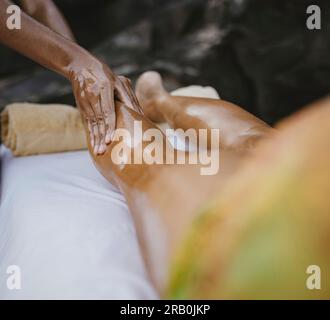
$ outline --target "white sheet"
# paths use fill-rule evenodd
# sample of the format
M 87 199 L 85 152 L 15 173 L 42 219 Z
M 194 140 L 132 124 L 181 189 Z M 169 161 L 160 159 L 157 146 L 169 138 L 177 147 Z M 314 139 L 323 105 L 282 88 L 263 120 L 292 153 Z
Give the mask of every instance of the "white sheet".
M 93 166 L 87 152 L 76 152 L 18 158 L 12 158 L 10 152 L 2 148 L 2 197 L 0 207 L 0 298 L 5 299 L 149 299 L 157 297 L 147 278 L 138 246 L 134 226 L 123 196 L 102 177 Z M 18 265 L 21 271 L 21 290 L 8 290 L 7 285 L 7 268 L 11 265 Z

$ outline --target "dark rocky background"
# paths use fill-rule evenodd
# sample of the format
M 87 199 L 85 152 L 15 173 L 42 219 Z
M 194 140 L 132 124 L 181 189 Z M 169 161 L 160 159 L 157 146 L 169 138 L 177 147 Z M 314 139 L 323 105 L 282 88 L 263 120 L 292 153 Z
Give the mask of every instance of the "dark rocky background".
M 63 11 L 70 23 L 79 43 L 109 64 L 117 73 L 126 75 L 134 80 L 143 71 L 152 69 L 160 71 L 165 79 L 168 90 L 191 84 L 212 85 L 219 91 L 222 98 L 237 103 L 271 124 L 288 115 L 305 105 L 329 93 L 330 75 L 330 0 L 313 1 L 303 0 L 106 0 L 57 0 L 56 2 Z M 6 48 L 0 47 L 0 108 L 12 101 L 49 102 L 74 103 L 69 83 L 60 77 L 40 67 Z M 322 10 L 322 31 L 311 31 L 306 28 L 306 7 L 311 4 L 319 4 Z

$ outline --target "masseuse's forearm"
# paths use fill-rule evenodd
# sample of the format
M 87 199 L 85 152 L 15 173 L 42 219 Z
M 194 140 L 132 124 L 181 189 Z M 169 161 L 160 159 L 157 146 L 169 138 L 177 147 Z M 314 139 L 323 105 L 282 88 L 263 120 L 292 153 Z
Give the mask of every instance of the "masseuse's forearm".
M 75 41 L 74 36 L 67 22 L 62 14 L 52 0 L 21 0 L 20 2 L 23 10 L 29 15 L 41 23 L 48 27 L 54 31 L 70 40 Z
M 0 0 L 0 42 L 1 42 L 45 67 L 54 71 L 68 78 L 75 62 L 88 59 L 91 55 L 78 45 L 46 27 L 24 13 L 22 13 L 21 22 L 21 29 L 17 29 L 11 30 L 7 28 L 6 23 L 8 16 L 6 11 L 11 2 L 6 0 Z

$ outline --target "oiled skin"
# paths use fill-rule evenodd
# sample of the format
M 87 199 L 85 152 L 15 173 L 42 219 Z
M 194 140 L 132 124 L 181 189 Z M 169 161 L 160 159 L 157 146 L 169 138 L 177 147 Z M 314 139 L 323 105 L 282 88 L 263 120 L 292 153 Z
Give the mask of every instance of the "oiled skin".
M 155 109 L 162 110 L 162 116 L 171 121 L 171 113 L 176 108 L 175 127 L 209 128 L 216 118 L 219 124 L 224 123 L 221 114 L 231 121 L 222 129 L 223 134 L 232 136 L 230 145 L 223 144 L 224 148 L 220 150 L 220 171 L 214 176 L 201 176 L 199 165 L 156 165 L 138 164 L 116 165 L 111 158 L 111 152 L 118 142 L 111 142 L 104 155 L 93 155 L 95 165 L 105 178 L 117 185 L 124 195 L 135 220 L 142 249 L 150 275 L 159 292 L 163 290 L 166 282 L 168 267 L 172 256 L 184 237 L 185 231 L 199 211 L 215 191 L 219 192 L 234 172 L 238 170 L 241 162 L 251 149 L 251 138 L 257 134 L 259 138 L 266 136 L 273 130 L 261 121 L 240 108 L 225 102 L 211 99 L 183 97 L 170 97 L 153 101 Z M 124 128 L 133 133 L 133 125 L 136 120 L 143 122 L 143 131 L 156 127 L 150 120 L 121 104 L 117 104 L 116 108 L 117 122 L 117 128 Z M 200 119 L 186 114 L 186 109 L 191 106 L 198 107 L 203 115 L 203 108 L 208 108 L 208 118 L 204 116 L 204 124 L 196 126 Z M 145 102 L 140 93 L 141 104 L 144 109 Z M 244 130 L 245 144 L 240 131 Z M 247 126 L 255 129 L 247 132 Z M 145 108 L 145 114 L 151 113 Z M 134 154 L 134 147 L 129 152 Z M 167 103 L 169 108 L 163 108 Z M 166 152 L 176 152 L 171 149 Z
M 70 40 L 75 41 L 73 33 L 64 17 L 52 0 L 20 0 L 21 7 L 26 13 L 35 19 L 42 24 L 54 31 Z
M 204 98 L 173 96 L 166 91 L 163 86 L 161 77 L 157 72 L 149 71 L 140 76 L 137 82 L 136 89 L 136 93 L 139 100 L 143 107 L 144 113 L 147 117 L 156 123 L 165 121 L 169 124 L 171 128 L 187 130 L 191 128 L 198 129 L 220 129 L 220 147 L 223 149 L 233 149 L 237 152 L 239 151 L 246 152 L 250 147 L 253 149 L 256 141 L 264 137 L 272 130 L 266 123 L 243 109 L 232 103 L 223 100 Z
M 115 101 L 120 101 L 138 111 L 139 107 L 130 84 L 123 84 L 123 78 L 116 75 L 103 63 L 73 41 L 73 35 L 63 17 L 50 0 L 23 1 L 23 8 L 41 22 L 40 23 L 23 12 L 21 16 L 21 29 L 9 30 L 6 23 L 8 18 L 7 9 L 13 2 L 6 0 L 0 0 L 0 42 L 15 50 L 47 68 L 60 74 L 71 82 L 77 105 L 83 117 L 88 124 L 88 131 L 95 154 L 105 152 L 106 144 L 110 143 L 115 125 Z

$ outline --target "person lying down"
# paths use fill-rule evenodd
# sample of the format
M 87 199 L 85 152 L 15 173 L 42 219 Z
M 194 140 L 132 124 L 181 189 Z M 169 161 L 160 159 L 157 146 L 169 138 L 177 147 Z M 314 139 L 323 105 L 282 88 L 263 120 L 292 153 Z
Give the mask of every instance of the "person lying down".
M 329 270 L 328 239 L 330 229 L 328 196 L 330 189 L 330 176 L 329 167 L 330 155 L 329 136 L 330 100 L 326 99 L 285 121 L 274 130 L 260 120 L 233 104 L 216 99 L 171 96 L 163 88 L 160 74 L 148 71 L 137 80 L 136 92 L 142 108 L 141 113 L 121 103 L 116 104 L 117 130 L 105 153 L 101 155 L 90 152 L 96 166 L 103 176 L 122 191 L 134 218 L 143 254 L 151 279 L 162 296 L 168 298 L 256 299 L 287 298 L 330 298 L 328 277 L 322 280 L 322 290 L 310 290 L 318 285 L 312 273 L 321 270 Z M 91 152 L 91 138 L 80 117 L 78 110 L 67 106 L 40 106 L 25 104 L 9 105 L 2 118 L 4 142 L 17 156 L 88 148 Z M 196 144 L 186 147 L 191 151 L 185 152 L 173 149 L 157 126 L 165 121 L 173 128 L 192 133 L 206 130 L 206 135 L 200 137 L 192 134 L 187 137 Z M 206 150 L 219 164 L 217 170 L 205 173 L 203 161 L 191 162 L 194 154 L 204 155 Z M 212 139 L 215 130 L 219 139 Z
M 136 94 L 143 111 L 139 113 L 121 103 L 116 104 L 116 131 L 123 129 L 133 135 L 136 121 L 142 123 L 143 133 L 156 127 L 155 123 L 166 121 L 173 128 L 205 130 L 219 129 L 220 137 L 218 143 L 220 168 L 215 174 L 201 175 L 200 164 L 167 163 L 168 156 L 175 154 L 178 159 L 188 157 L 190 153 L 166 147 L 160 162 L 151 164 L 146 161 L 151 152 L 141 137 L 133 136 L 134 143 L 123 135 L 121 140 L 114 138 L 103 155 L 94 154 L 88 138 L 89 151 L 97 168 L 106 179 L 117 186 L 124 194 L 135 221 L 144 258 L 152 281 L 163 297 L 176 298 L 309 298 L 314 296 L 306 286 L 306 263 L 318 263 L 329 270 L 330 260 L 324 249 L 327 239 L 322 236 L 330 231 L 329 206 L 326 194 L 330 189 L 330 174 L 327 167 L 330 155 L 330 145 L 322 137 L 329 135 L 330 100 L 326 101 L 285 122 L 277 132 L 262 121 L 235 105 L 221 100 L 201 98 L 172 96 L 164 90 L 160 75 L 155 72 L 147 72 L 139 78 L 136 87 Z M 325 290 L 319 293 L 322 297 L 330 297 L 329 282 L 324 285 Z M 142 149 L 143 155 L 139 163 L 130 160 Z M 154 140 L 154 148 L 159 144 L 163 147 L 166 136 Z M 317 197 L 310 192 L 316 187 L 319 193 Z M 121 153 L 114 152 L 121 142 Z M 207 150 L 215 146 L 207 144 Z M 304 147 L 307 141 L 309 150 Z
M 60 12 L 51 1 L 21 1 L 26 14 L 22 12 L 22 23 L 26 26 L 19 31 L 0 28 L 0 39 L 4 44 L 65 77 L 71 82 L 76 100 L 85 122 L 83 127 L 75 111 L 65 109 L 65 120 L 55 113 L 54 117 L 68 125 L 62 140 L 52 139 L 50 151 L 55 153 L 58 147 L 69 150 L 74 143 L 76 150 L 85 147 L 82 137 L 86 134 L 89 150 L 97 168 L 110 182 L 116 184 L 124 195 L 135 220 L 141 246 L 151 279 L 164 298 L 207 298 L 278 299 L 330 298 L 330 277 L 323 277 L 321 286 L 320 270 L 330 270 L 329 243 L 330 226 L 328 197 L 330 192 L 330 144 L 330 99 L 320 102 L 280 124 L 276 132 L 260 120 L 233 104 L 218 100 L 187 97 L 172 97 L 163 89 L 159 75 L 155 73 L 144 74 L 138 81 L 136 92 L 142 111 L 127 79 L 117 76 L 105 65 L 74 42 L 74 35 Z M 202 176 L 201 163 L 193 164 L 181 161 L 169 164 L 166 157 L 184 160 L 194 153 L 181 152 L 167 146 L 165 135 L 154 136 L 153 149 L 141 137 L 150 129 L 157 129 L 155 123 L 166 120 L 172 128 L 206 130 L 207 139 L 197 139 L 198 154 L 202 153 L 201 145 L 211 152 L 218 149 L 219 169 L 214 173 Z M 17 135 L 18 122 L 10 124 L 11 113 L 7 115 L 9 126 L 2 130 L 9 146 L 19 155 L 40 152 L 47 141 L 28 139 L 34 143 L 26 145 L 28 136 Z M 7 21 L 6 11 L 12 1 L 2 0 L 0 4 L 0 21 Z M 165 148 L 158 163 L 150 164 L 148 160 L 153 150 Z M 115 123 L 117 129 L 124 129 L 122 141 L 110 138 Z M 142 124 L 142 135 L 131 138 L 136 121 Z M 16 119 L 24 120 L 20 111 L 10 108 Z M 219 129 L 219 139 L 212 143 L 213 131 Z M 97 90 L 85 90 L 86 84 Z M 138 161 L 129 161 L 136 153 Z M 79 132 L 79 137 L 73 136 L 72 132 Z M 121 152 L 115 152 L 120 144 Z M 34 128 L 29 128 L 32 137 Z M 39 44 L 32 47 L 29 43 Z
M 310 290 L 318 285 L 310 272 L 329 269 L 328 241 L 330 203 L 326 200 L 330 190 L 330 174 L 328 165 L 330 160 L 329 131 L 330 99 L 319 102 L 280 124 L 276 131 L 242 109 L 223 100 L 171 96 L 164 90 L 159 74 L 150 71 L 138 79 L 136 92 L 143 110 L 140 114 L 121 103 L 116 103 L 117 129 L 114 139 L 102 156 L 91 152 L 95 165 L 107 180 L 116 185 L 123 192 L 135 221 L 143 254 L 151 279 L 163 297 L 172 298 L 239 298 L 247 299 L 290 298 L 329 298 L 329 283 L 326 277 L 322 282 L 322 290 Z M 7 145 L 19 155 L 82 149 L 86 147 L 85 139 L 91 147 L 77 109 L 64 106 L 45 106 L 15 105 L 9 106 L 2 118 L 8 136 L 3 136 Z M 203 149 L 187 152 L 179 151 L 168 146 L 165 135 L 161 133 L 153 142 L 143 140 L 143 134 L 156 129 L 156 123 L 166 121 L 174 128 L 205 130 L 209 133 L 216 128 L 220 129 L 217 144 L 209 145 L 197 139 L 197 146 L 203 145 L 209 151 L 218 148 L 219 170 L 211 174 L 202 175 L 202 164 L 186 161 L 191 154 L 204 153 Z M 153 153 L 159 147 L 165 151 L 156 159 Z M 141 124 L 142 134 L 135 135 L 136 123 Z M 184 161 L 168 162 L 172 157 Z M 137 153 L 139 161 L 131 161 Z M 42 123 L 41 128 L 34 123 Z M 125 134 L 119 135 L 121 128 Z

